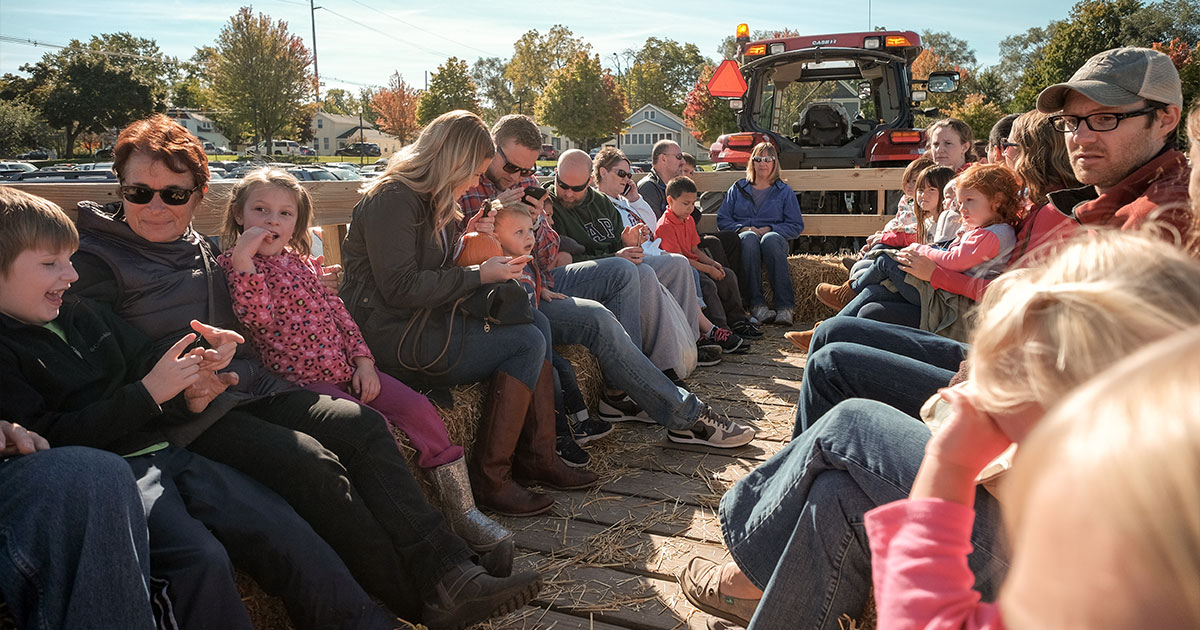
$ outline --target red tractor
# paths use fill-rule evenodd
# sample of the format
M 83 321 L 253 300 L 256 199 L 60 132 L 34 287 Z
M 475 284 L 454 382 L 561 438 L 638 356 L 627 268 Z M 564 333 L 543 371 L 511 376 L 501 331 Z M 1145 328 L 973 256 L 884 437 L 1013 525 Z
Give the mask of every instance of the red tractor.
M 728 163 L 733 168 L 744 168 L 754 145 L 765 140 L 776 145 L 782 169 L 902 167 L 924 152 L 925 132 L 914 127 L 914 114 L 936 115 L 934 111 L 917 108 L 930 92 L 950 92 L 957 89 L 958 72 L 933 72 L 927 80 L 912 80 L 910 66 L 923 49 L 918 35 L 910 31 L 884 31 L 776 38 L 749 42 L 747 25 L 738 26 L 740 70 L 748 87 L 743 96 L 729 101 L 737 113 L 739 132 L 720 136 L 710 147 L 710 159 L 715 163 Z M 804 211 L 837 212 L 873 212 L 874 195 L 851 192 L 802 193 L 801 204 Z

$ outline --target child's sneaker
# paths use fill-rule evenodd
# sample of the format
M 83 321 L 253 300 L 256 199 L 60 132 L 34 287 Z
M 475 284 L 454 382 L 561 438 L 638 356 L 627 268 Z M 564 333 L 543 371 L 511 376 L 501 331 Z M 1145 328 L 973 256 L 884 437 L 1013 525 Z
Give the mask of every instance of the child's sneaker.
M 752 339 L 761 338 L 764 334 L 760 328 L 750 319 L 746 319 L 738 322 L 734 322 L 730 327 L 732 331 L 744 338 L 750 338 Z
M 581 468 L 587 466 L 590 461 L 590 455 L 584 450 L 573 440 L 568 436 L 556 436 L 556 452 L 566 465 L 575 468 Z
M 589 415 L 585 419 L 572 422 L 572 435 L 576 444 L 583 445 L 606 436 L 612 432 L 613 426 L 610 422 L 600 419 L 593 418 Z
M 728 329 L 714 326 L 707 336 L 707 339 L 715 343 L 719 346 L 723 353 L 743 353 L 749 351 L 749 343 L 744 341 L 740 336 Z
M 641 407 L 625 394 L 617 398 L 612 398 L 606 395 L 602 395 L 597 406 L 597 414 L 603 419 L 611 423 L 633 421 L 651 424 L 656 424 Z
M 678 443 L 700 444 L 720 448 L 733 448 L 745 445 L 754 439 L 756 433 L 753 428 L 739 424 L 727 417 L 719 416 L 709 407 L 705 407 L 699 418 L 690 428 L 683 430 L 668 430 L 667 436 L 669 440 Z
M 698 345 L 697 350 L 697 366 L 702 367 L 708 367 L 718 365 L 722 360 L 722 351 L 719 345 L 714 344 L 712 345 Z

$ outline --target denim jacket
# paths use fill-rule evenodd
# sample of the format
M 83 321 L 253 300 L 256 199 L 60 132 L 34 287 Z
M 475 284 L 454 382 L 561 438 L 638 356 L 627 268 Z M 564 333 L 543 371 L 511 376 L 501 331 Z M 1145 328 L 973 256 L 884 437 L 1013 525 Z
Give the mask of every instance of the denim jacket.
M 751 185 L 747 179 L 743 178 L 731 186 L 717 215 L 717 224 L 719 229 L 737 231 L 744 227 L 770 227 L 786 239 L 793 239 L 803 232 L 804 224 L 796 194 L 783 180 L 777 180 L 771 187 L 761 206 L 756 207 L 749 189 Z

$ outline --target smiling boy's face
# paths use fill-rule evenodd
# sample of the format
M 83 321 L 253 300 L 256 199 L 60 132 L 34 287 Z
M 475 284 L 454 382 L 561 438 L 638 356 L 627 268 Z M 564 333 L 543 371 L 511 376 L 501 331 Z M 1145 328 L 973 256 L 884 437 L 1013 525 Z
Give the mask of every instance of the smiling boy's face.
M 499 242 L 505 255 L 514 257 L 529 254 L 532 250 L 535 243 L 532 216 L 519 212 L 502 212 L 496 219 L 493 233 Z
M 21 252 L 14 260 L 7 273 L 0 273 L 0 312 L 26 324 L 42 325 L 57 318 L 63 302 L 63 294 L 78 277 L 71 262 L 72 249 L 58 251 L 36 246 Z

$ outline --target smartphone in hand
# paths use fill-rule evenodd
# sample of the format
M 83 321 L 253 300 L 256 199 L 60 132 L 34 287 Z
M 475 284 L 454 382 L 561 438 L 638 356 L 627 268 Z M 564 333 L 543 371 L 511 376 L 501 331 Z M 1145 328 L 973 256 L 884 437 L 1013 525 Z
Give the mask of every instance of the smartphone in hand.
M 544 198 L 548 193 L 548 191 L 540 187 L 534 186 L 529 186 L 524 189 L 523 201 L 536 206 L 536 204 L 530 201 L 530 197 L 535 202 Z

